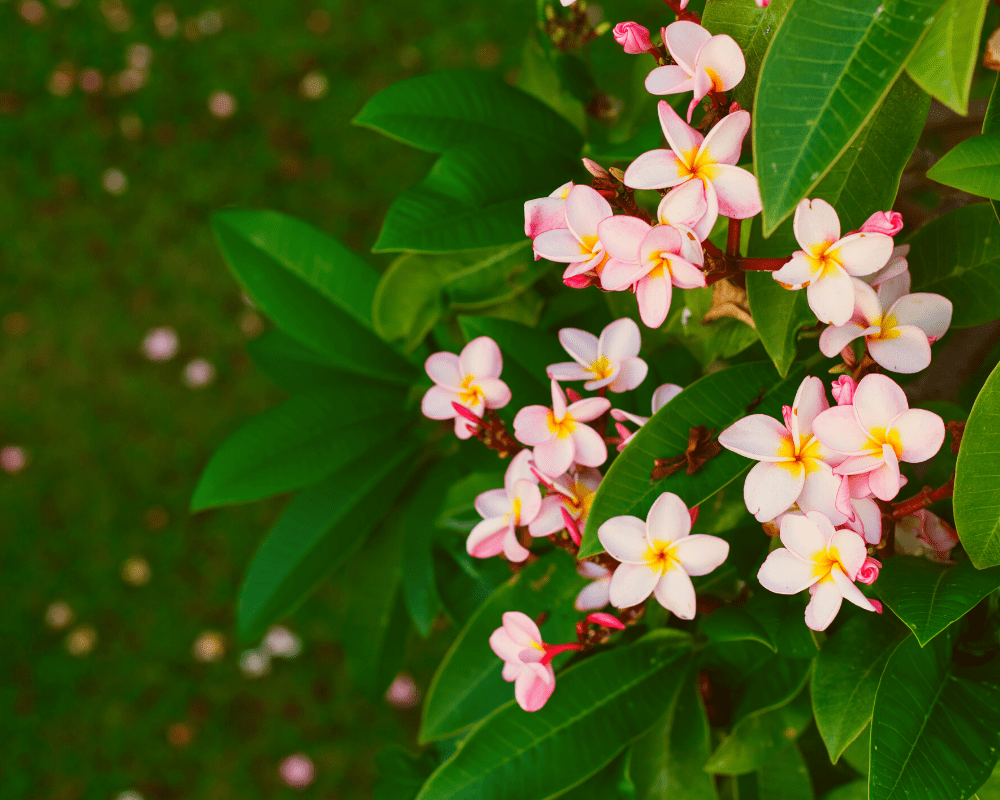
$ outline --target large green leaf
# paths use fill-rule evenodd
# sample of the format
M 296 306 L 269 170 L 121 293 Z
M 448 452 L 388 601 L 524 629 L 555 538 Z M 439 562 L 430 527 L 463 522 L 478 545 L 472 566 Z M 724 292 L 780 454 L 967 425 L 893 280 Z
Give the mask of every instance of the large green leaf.
M 792 659 L 810 659 L 816 656 L 819 650 L 816 634 L 804 624 L 805 603 L 801 595 L 779 595 L 758 589 L 742 607 L 765 628 L 779 655 Z M 754 535 L 763 538 L 758 530 L 753 530 Z
M 414 469 L 417 444 L 404 443 L 374 450 L 321 482 L 298 493 L 291 501 L 265 539 L 250 565 L 240 591 L 237 609 L 237 624 L 241 639 L 249 640 L 308 596 L 323 578 L 342 564 L 359 548 L 393 501 L 403 490 Z
M 907 630 L 890 615 L 877 615 L 870 613 L 855 613 L 853 617 L 840 627 L 824 644 L 816 660 L 811 685 L 812 702 L 818 729 L 825 744 L 832 763 L 836 763 L 845 749 L 860 735 L 870 721 L 876 693 L 886 664 L 890 656 L 908 634 Z
M 980 569 L 1000 565 L 1000 484 L 996 478 L 1000 465 L 1000 366 L 993 371 L 976 400 L 966 426 L 957 460 L 955 491 L 953 501 L 956 526 L 961 541 L 973 564 Z
M 982 598 L 1000 586 L 1000 566 L 979 570 L 967 559 L 953 566 L 945 566 L 933 563 L 922 557 L 899 555 L 887 560 L 874 587 L 879 597 L 913 632 L 922 647 L 973 608 Z
M 946 0 L 925 38 L 906 64 L 906 70 L 916 83 L 938 100 L 960 114 L 967 115 L 970 89 L 979 54 L 979 44 L 989 0 Z
M 781 377 L 786 376 L 796 355 L 798 330 L 817 321 L 810 308 L 805 291 L 789 291 L 775 281 L 770 272 L 748 272 L 746 276 L 746 285 L 750 311 L 765 349 L 772 360 Z
M 674 290 L 671 314 L 659 331 L 671 334 L 705 366 L 719 359 L 731 358 L 754 344 L 759 338 L 756 330 L 743 322 L 731 317 L 725 317 L 705 323 L 703 319 L 713 304 L 713 290 L 709 288 Z M 623 292 L 619 295 L 628 305 L 638 311 L 635 295 Z
M 769 633 L 762 623 L 740 606 L 724 606 L 701 619 L 700 631 L 711 643 L 726 643 L 736 641 L 757 641 L 772 650 L 777 650 Z
M 754 412 L 780 417 L 781 406 L 793 397 L 806 368 L 795 368 L 785 380 L 775 383 L 772 367 L 765 362 L 751 362 L 715 372 L 693 383 L 652 417 L 638 432 L 608 470 L 595 497 L 587 522 L 580 554 L 584 558 L 603 551 L 596 531 L 610 517 L 629 514 L 644 518 L 657 497 L 664 492 L 673 492 L 679 495 L 689 507 L 701 503 L 748 470 L 752 464 L 747 459 L 725 450 L 691 476 L 683 470 L 652 484 L 650 475 L 656 459 L 674 456 L 685 452 L 691 427 L 702 425 L 719 432 L 747 414 L 747 407 L 760 397 L 761 401 Z
M 432 751 L 425 752 L 419 756 L 414 756 L 399 747 L 390 747 L 381 751 L 376 758 L 378 777 L 373 788 L 373 800 L 414 800 L 424 782 L 438 765 L 438 759 Z
M 754 772 L 736 777 L 737 800 L 812 800 L 813 794 L 809 768 L 798 747 L 794 744 L 774 754 Z
M 417 800 L 540 800 L 557 795 L 599 771 L 626 746 L 649 729 L 671 701 L 662 690 L 679 673 L 677 661 L 690 652 L 690 640 L 674 630 L 669 638 L 658 637 L 591 656 L 557 677 L 556 691 L 541 711 L 524 713 L 512 700 L 500 708 L 471 733 L 457 752 L 431 776 Z
M 547 196 L 556 188 L 579 175 L 581 167 L 575 159 L 561 152 L 538 145 L 525 145 L 514 141 L 498 142 L 468 141 L 450 150 L 440 157 L 424 180 L 406 190 L 395 199 L 387 213 L 373 252 L 405 251 L 427 253 L 448 252 L 512 244 L 524 241 L 524 202 L 530 199 Z
M 248 342 L 247 351 L 256 366 L 277 384 L 290 392 L 298 392 L 319 388 L 339 388 L 350 382 L 361 380 L 360 376 L 349 374 L 335 368 L 328 358 L 303 344 L 280 329 L 273 329 Z
M 822 800 L 868 800 L 868 785 L 867 780 L 856 780 L 838 787 L 823 795 Z
M 711 730 L 698 690 L 698 670 L 690 669 L 686 675 L 671 682 L 667 690 L 673 698 L 667 711 L 651 730 L 635 742 L 631 750 L 630 773 L 636 789 L 636 800 L 714 800 L 717 796 L 713 780 L 703 769 L 711 749 Z
M 949 151 L 927 171 L 927 176 L 933 180 L 969 193 L 995 200 L 1000 198 L 1000 133 L 992 133 L 972 137 L 961 142 Z
M 203 471 L 191 501 L 193 511 L 229 504 L 251 501 L 314 483 L 358 457 L 375 445 L 393 437 L 412 420 L 404 411 L 399 390 L 390 386 L 352 386 L 348 392 L 342 388 L 315 389 L 297 395 L 247 421 L 218 448 Z
M 502 662 L 489 647 L 489 636 L 501 625 L 503 612 L 519 611 L 533 618 L 544 612 L 550 615 L 540 629 L 546 641 L 555 643 L 574 639 L 577 615 L 572 602 L 585 583 L 577 574 L 570 557 L 560 550 L 530 564 L 515 575 L 484 602 L 459 634 L 440 663 L 430 686 L 424 706 L 420 735 L 421 743 L 451 736 L 488 715 L 511 698 L 514 687 L 501 679 Z
M 1000 223 L 989 204 L 978 203 L 957 208 L 931 221 L 907 239 L 912 247 L 908 257 L 913 292 L 932 292 L 942 294 L 954 304 L 952 327 L 972 327 L 1000 318 Z
M 753 116 L 753 150 L 763 205 L 763 233 L 768 237 L 823 178 L 873 117 L 933 20 L 943 0 L 795 0 L 776 33 L 762 65 Z
M 287 333 L 329 359 L 331 364 L 347 371 L 406 385 L 416 373 L 415 367 L 372 332 L 371 306 L 378 278 L 373 268 L 335 240 L 307 224 L 276 212 L 230 210 L 215 213 L 212 218 L 212 227 L 226 261 L 240 283 L 258 306 Z
M 371 128 L 404 143 L 436 153 L 441 153 L 474 140 L 501 140 L 522 139 L 534 146 L 561 146 L 575 155 L 583 144 L 580 134 L 568 121 L 534 97 L 508 84 L 496 75 L 484 72 L 460 70 L 433 73 L 393 83 L 369 100 L 353 120 L 355 124 Z
M 922 650 L 916 639 L 908 638 L 890 658 L 876 697 L 872 723 L 869 793 L 871 800 L 944 800 L 948 798 L 968 798 L 989 776 L 1000 753 L 1000 686 L 970 680 L 956 676 L 951 659 L 950 636 L 940 636 Z
M 982 133 L 987 135 L 1000 133 L 1000 91 L 997 90 L 1000 85 L 1000 76 L 999 74 L 993 88 L 983 122 Z M 991 204 L 997 217 L 1000 218 L 1000 201 L 995 200 L 991 200 Z

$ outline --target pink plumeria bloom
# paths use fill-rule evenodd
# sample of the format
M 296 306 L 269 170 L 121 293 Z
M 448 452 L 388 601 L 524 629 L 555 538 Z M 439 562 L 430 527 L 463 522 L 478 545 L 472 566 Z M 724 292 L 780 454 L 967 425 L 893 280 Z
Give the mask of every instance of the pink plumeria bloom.
M 503 365 L 501 352 L 495 341 L 482 335 L 468 343 L 459 356 L 449 352 L 434 353 L 424 362 L 427 375 L 436 383 L 424 395 L 421 405 L 422 414 L 436 420 L 455 419 L 455 434 L 461 439 L 468 439 L 475 430 L 466 419 L 456 411 L 452 404 L 457 403 L 481 419 L 486 409 L 497 409 L 506 406 L 511 398 L 511 392 L 505 383 L 499 379 Z
M 566 199 L 570 191 L 574 186 L 574 182 L 570 181 L 557 189 L 547 197 L 526 201 L 524 205 L 525 227 L 525 235 L 533 239 L 540 234 L 548 231 L 567 228 L 565 211 Z M 536 260 L 541 257 L 536 253 Z
M 545 705 L 555 688 L 555 676 L 550 661 L 542 662 L 546 654 L 546 646 L 537 625 L 526 615 L 520 612 L 512 611 L 502 614 L 502 626 L 494 631 L 489 640 L 491 649 L 504 661 L 502 676 L 504 680 L 515 684 L 515 699 L 522 709 L 529 712 L 537 711 Z
M 881 366 L 896 373 L 914 373 L 925 369 L 931 362 L 931 343 L 939 339 L 947 332 L 952 316 L 952 303 L 941 295 L 928 293 L 907 294 L 896 299 L 891 292 L 892 287 L 888 283 L 876 290 L 860 279 L 854 279 L 854 310 L 851 319 L 844 325 L 827 327 L 820 336 L 819 345 L 823 354 L 829 357 L 835 356 L 857 338 L 864 337 L 869 354 Z
M 940 416 L 924 409 L 910 409 L 904 391 L 891 379 L 881 374 L 870 374 L 859 382 L 851 405 L 839 406 L 823 411 L 813 422 L 813 429 L 818 439 L 827 447 L 848 457 L 832 470 L 841 475 L 867 475 L 869 491 L 883 501 L 893 500 L 901 487 L 899 462 L 920 463 L 933 457 L 941 447 L 945 434 L 945 426 Z
M 662 189 L 699 179 L 704 185 L 707 196 L 715 195 L 719 213 L 730 218 L 743 219 L 755 216 L 762 208 L 757 179 L 748 171 L 736 166 L 741 153 L 742 142 L 750 126 L 750 113 L 741 110 L 728 114 L 705 137 L 685 123 L 665 101 L 660 101 L 658 109 L 661 126 L 671 148 L 653 150 L 639 156 L 625 171 L 624 183 L 632 189 Z
M 650 72 L 645 81 L 646 90 L 655 95 L 668 95 L 693 91 L 693 98 L 688 108 L 687 119 L 690 123 L 695 108 L 710 91 L 725 92 L 737 86 L 745 75 L 746 65 L 743 53 L 739 46 L 730 36 L 723 34 L 713 36 L 702 26 L 690 21 L 677 21 L 662 29 L 663 40 L 675 64 L 657 67 Z
M 821 511 L 829 516 L 837 516 L 836 497 L 841 481 L 833 472 L 831 464 L 840 460 L 814 436 L 814 420 L 829 407 L 822 381 L 814 377 L 807 377 L 801 383 L 791 407 L 786 406 L 783 412 L 784 424 L 766 415 L 754 414 L 739 420 L 720 434 L 719 443 L 727 449 L 760 462 L 750 470 L 745 481 L 744 497 L 748 510 L 761 522 L 768 521 L 795 504 L 804 511 Z
M 571 188 L 565 200 L 566 227 L 542 232 L 534 238 L 533 247 L 536 254 L 549 260 L 568 264 L 564 274 L 564 280 L 581 276 L 589 272 L 600 273 L 607 258 L 607 254 L 598 234 L 598 224 L 614 214 L 607 200 L 591 187 L 584 185 L 576 185 Z
M 951 551 L 960 542 L 957 533 L 948 523 L 925 509 L 920 509 L 913 514 L 904 517 L 896 523 L 895 543 L 897 552 L 912 555 L 924 555 L 934 561 L 944 564 L 954 563 L 951 559 Z
M 583 561 L 578 564 L 578 573 L 583 577 L 588 578 L 591 582 L 579 592 L 574 602 L 574 606 L 577 611 L 595 611 L 605 608 L 610 602 L 609 595 L 612 571 L 600 565 L 590 561 Z
M 610 555 L 622 563 L 614 571 L 609 589 L 610 603 L 617 608 L 627 608 L 643 603 L 652 593 L 661 605 L 682 619 L 694 619 L 696 608 L 696 595 L 690 577 L 708 574 L 721 565 L 729 554 L 729 544 L 721 538 L 703 534 L 690 534 L 692 524 L 690 511 L 677 495 L 669 492 L 661 495 L 654 503 L 645 522 L 634 516 L 619 516 L 607 520 L 598 531 L 600 542 Z
M 607 460 L 606 444 L 600 434 L 585 423 L 598 418 L 610 408 L 610 400 L 598 397 L 581 399 L 567 406 L 566 395 L 556 381 L 551 380 L 552 407 L 530 406 L 521 409 L 514 418 L 514 435 L 521 443 L 534 447 L 534 461 L 539 470 L 547 475 L 563 475 L 573 463 L 596 468 Z
M 832 523 L 836 525 L 842 524 L 862 536 L 868 544 L 877 545 L 882 541 L 882 519 L 881 510 L 872 498 L 866 474 L 858 476 L 841 476 L 841 486 L 836 497 L 836 506 L 841 516 L 829 515 Z
M 613 29 L 612 34 L 615 41 L 624 48 L 625 54 L 639 54 L 647 52 L 652 49 L 649 29 L 633 21 L 619 22 Z
M 547 377 L 560 381 L 586 381 L 584 388 L 590 392 L 606 387 L 611 392 L 620 393 L 637 388 L 645 378 L 648 371 L 647 363 L 638 356 L 641 344 L 640 332 L 637 324 L 628 317 L 617 320 L 605 327 L 599 338 L 588 332 L 573 328 L 564 328 L 559 331 L 559 341 L 574 361 L 557 363 L 547 367 Z
M 545 481 L 549 487 L 548 493 L 542 500 L 540 511 L 529 525 L 529 534 L 534 537 L 542 537 L 552 535 L 566 528 L 565 513 L 581 528 L 585 525 L 594 497 L 602 479 L 600 472 L 595 469 L 587 467 L 575 467 L 565 475 L 555 479 Z
M 622 440 L 617 447 L 620 453 L 639 430 L 651 418 L 637 415 L 618 409 L 611 409 L 611 415 L 616 421 L 616 428 Z M 667 383 L 658 387 L 654 392 L 652 399 L 652 413 L 655 414 L 671 400 L 683 391 L 683 387 L 673 384 Z M 635 432 L 631 432 L 623 425 L 626 420 L 639 426 Z
M 879 572 L 882 567 L 882 563 L 870 556 L 867 556 L 856 577 L 856 581 L 868 585 L 872 585 L 878 577 Z
M 812 597 L 805 611 L 805 622 L 810 629 L 817 631 L 825 630 L 837 615 L 844 599 L 865 610 L 876 611 L 876 607 L 863 595 L 854 582 L 867 557 L 865 542 L 857 533 L 847 530 L 836 530 L 831 522 L 821 513 L 809 512 L 804 516 L 788 515 L 782 520 L 780 538 L 784 547 L 771 551 L 758 573 L 758 579 L 764 588 L 775 593 L 789 595 L 809 589 Z
M 661 199 L 657 211 L 657 218 L 661 225 L 685 226 L 693 230 L 702 243 L 710 235 L 718 217 L 718 199 L 716 194 L 701 181 L 689 181 L 672 189 Z
M 791 260 L 773 274 L 773 278 L 788 289 L 806 288 L 810 307 L 821 322 L 841 326 L 850 320 L 854 305 L 854 286 L 850 278 L 871 274 L 885 266 L 893 250 L 892 238 L 882 233 L 858 232 L 841 238 L 839 217 L 831 205 L 822 199 L 803 199 L 795 210 L 793 225 L 795 236 L 802 249 L 794 253 Z
M 528 557 L 529 551 L 521 545 L 517 538 L 517 527 L 530 525 L 541 509 L 542 499 L 536 478 L 531 467 L 531 450 L 522 450 L 511 461 L 505 475 L 504 488 L 489 490 L 477 496 L 475 503 L 476 510 L 484 519 L 471 530 L 467 542 L 467 552 L 475 558 L 487 558 L 503 553 L 511 562 L 522 562 Z

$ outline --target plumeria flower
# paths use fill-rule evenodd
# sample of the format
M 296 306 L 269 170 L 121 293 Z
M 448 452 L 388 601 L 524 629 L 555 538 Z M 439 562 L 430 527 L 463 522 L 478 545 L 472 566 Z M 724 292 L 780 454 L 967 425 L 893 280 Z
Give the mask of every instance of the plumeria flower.
M 825 630 L 837 615 L 844 599 L 867 611 L 878 611 L 877 607 L 858 589 L 854 582 L 867 557 L 865 542 L 857 533 L 847 530 L 836 530 L 827 517 L 817 512 L 807 512 L 804 516 L 788 515 L 782 520 L 780 538 L 784 547 L 771 551 L 758 573 L 758 579 L 764 588 L 775 593 L 788 595 L 795 594 L 808 588 L 812 596 L 805 612 L 805 622 L 810 629 L 817 631 Z
M 534 537 L 550 536 L 566 528 L 565 513 L 576 523 L 577 528 L 581 528 L 585 525 L 594 497 L 602 479 L 600 472 L 595 469 L 587 467 L 574 467 L 565 475 L 555 479 L 542 478 L 548 487 L 548 492 L 542 500 L 540 511 L 529 525 L 529 534 Z
M 525 227 L 525 235 L 532 239 L 543 233 L 548 231 L 567 228 L 565 211 L 566 199 L 570 191 L 574 186 L 573 181 L 569 181 L 554 191 L 547 197 L 526 201 L 524 205 Z M 541 257 L 536 254 L 536 260 Z
M 795 504 L 804 511 L 821 511 L 829 516 L 837 516 L 836 497 L 842 480 L 832 472 L 831 463 L 839 463 L 839 459 L 814 436 L 814 421 L 819 414 L 829 408 L 822 381 L 814 377 L 807 377 L 801 383 L 791 407 L 783 408 L 784 424 L 766 415 L 754 414 L 739 420 L 721 433 L 718 440 L 721 445 L 732 451 L 760 462 L 749 471 L 744 486 L 744 497 L 748 510 L 761 522 L 768 521 Z
M 530 525 L 541 509 L 542 499 L 536 478 L 531 467 L 531 450 L 522 450 L 511 461 L 505 475 L 504 488 L 487 491 L 478 495 L 475 501 L 476 511 L 484 518 L 471 531 L 467 540 L 467 552 L 475 558 L 487 558 L 503 553 L 510 562 L 522 562 L 528 557 L 529 551 L 519 543 L 517 536 L 517 527 Z
M 675 64 L 657 67 L 650 72 L 645 81 L 646 90 L 655 95 L 668 95 L 693 91 L 693 98 L 688 108 L 687 119 L 689 123 L 695 108 L 709 91 L 724 92 L 737 86 L 745 75 L 746 65 L 743 53 L 739 46 L 730 36 L 723 34 L 713 36 L 702 26 L 690 21 L 677 21 L 662 29 L 663 40 Z
M 552 408 L 537 405 L 524 407 L 516 415 L 513 423 L 515 437 L 524 444 L 534 447 L 534 461 L 539 470 L 547 475 L 563 475 L 573 463 L 589 467 L 597 467 L 603 464 L 607 458 L 607 447 L 601 435 L 585 423 L 598 418 L 610 408 L 610 400 L 598 397 L 581 399 L 567 406 L 567 397 L 554 378 L 551 382 Z
M 592 581 L 579 592 L 574 602 L 574 606 L 577 611 L 595 611 L 605 608 L 610 602 L 609 597 L 610 585 L 613 572 L 607 568 L 591 561 L 583 561 L 578 564 L 578 572 L 581 576 Z
M 531 712 L 539 710 L 548 700 L 555 688 L 555 676 L 550 661 L 542 662 L 546 654 L 546 646 L 537 625 L 526 615 L 520 612 L 512 611 L 502 614 L 502 626 L 492 633 L 489 640 L 490 647 L 504 662 L 502 676 L 504 680 L 515 684 L 515 699 L 523 710 Z
M 826 446 L 848 457 L 832 470 L 841 475 L 867 475 L 868 489 L 878 498 L 885 501 L 893 499 L 901 486 L 899 462 L 920 463 L 933 457 L 941 447 L 945 434 L 945 427 L 940 415 L 921 409 L 910 409 L 904 391 L 891 379 L 881 374 L 870 374 L 859 381 L 851 405 L 836 406 L 820 413 L 813 422 L 814 435 Z
M 616 428 L 622 440 L 617 447 L 620 453 L 639 430 L 651 418 L 637 415 L 618 409 L 611 409 L 611 415 L 616 421 Z M 652 399 L 652 413 L 655 414 L 671 400 L 683 391 L 683 387 L 673 384 L 667 383 L 658 387 L 654 392 Z M 632 432 L 623 424 L 626 420 L 639 426 L 636 431 Z
M 856 390 L 857 384 L 850 375 L 840 375 L 838 379 L 832 382 L 832 393 L 837 405 L 851 405 L 853 402 L 853 397 Z
M 701 268 L 705 260 L 699 239 L 694 231 L 684 226 L 662 225 L 652 227 L 642 220 L 632 216 L 616 216 L 601 223 L 600 231 L 611 256 L 601 276 L 601 286 L 608 291 L 619 291 L 634 287 L 642 323 L 651 328 L 658 328 L 665 320 L 670 308 L 673 286 L 687 289 L 704 287 L 707 279 Z
M 565 205 L 566 227 L 541 232 L 534 238 L 533 247 L 536 254 L 549 260 L 568 264 L 564 274 L 564 280 L 578 277 L 590 272 L 600 273 L 607 258 L 607 254 L 598 234 L 598 226 L 601 221 L 614 215 L 612 209 L 607 200 L 591 187 L 584 185 L 574 185 L 566 196 Z
M 693 230 L 702 242 L 709 237 L 718 217 L 718 200 L 714 191 L 707 189 L 703 181 L 688 181 L 671 190 L 661 199 L 657 211 L 657 218 L 661 225 L 685 226 Z
M 481 419 L 486 409 L 497 409 L 506 406 L 511 398 L 511 392 L 505 383 L 499 379 L 502 369 L 502 356 L 498 345 L 489 337 L 481 336 L 468 343 L 459 356 L 449 352 L 434 353 L 424 362 L 427 375 L 436 383 L 424 395 L 421 405 L 422 414 L 432 419 L 442 420 L 455 418 L 455 434 L 461 439 L 469 439 L 474 430 L 452 405 L 457 402 Z
M 762 208 L 757 180 L 750 172 L 737 166 L 744 138 L 750 127 L 750 114 L 742 110 L 727 115 L 705 137 L 685 123 L 665 101 L 660 101 L 658 108 L 660 123 L 671 149 L 656 149 L 640 155 L 627 169 L 624 176 L 625 185 L 634 189 L 657 189 L 673 187 L 697 179 L 703 183 L 711 205 L 711 195 L 715 195 L 719 213 L 730 218 L 745 219 L 755 216 Z
M 841 238 L 839 217 L 831 205 L 822 199 L 804 199 L 796 207 L 793 224 L 795 236 L 802 249 L 794 253 L 791 260 L 773 274 L 774 279 L 790 290 L 807 287 L 807 296 L 810 307 L 821 322 L 842 326 L 850 320 L 854 306 L 854 286 L 850 278 L 871 274 L 885 266 L 893 250 L 892 238 L 882 233 L 858 232 Z
M 954 563 L 951 559 L 951 551 L 959 542 L 957 532 L 945 521 L 925 509 L 921 509 L 897 521 L 895 535 L 896 552 L 911 555 L 924 555 L 934 561 L 944 564 Z
M 601 544 L 613 558 L 621 562 L 614 572 L 609 589 L 610 603 L 617 608 L 627 608 L 643 603 L 652 593 L 661 605 L 682 619 L 693 619 L 696 609 L 696 595 L 690 577 L 708 574 L 721 565 L 729 554 L 729 544 L 721 538 L 703 534 L 690 534 L 692 524 L 690 511 L 677 495 L 669 492 L 662 494 L 654 503 L 645 522 L 634 516 L 620 516 L 609 519 L 600 527 L 598 534 Z
M 931 362 L 931 343 L 939 339 L 947 332 L 952 316 L 952 303 L 941 295 L 928 293 L 906 294 L 887 305 L 888 290 L 875 290 L 859 279 L 854 279 L 854 310 L 851 319 L 844 325 L 827 327 L 820 336 L 819 345 L 823 355 L 833 357 L 856 339 L 864 337 L 868 352 L 879 365 L 890 371 L 901 373 L 914 373 L 925 369 Z
M 626 54 L 640 54 L 653 50 L 649 30 L 644 26 L 632 21 L 617 23 L 612 32 L 613 39 L 623 47 Z
M 842 524 L 862 536 L 868 544 L 877 545 L 882 541 L 882 519 L 881 510 L 872 498 L 866 475 L 858 476 L 841 476 L 841 486 L 837 493 L 836 504 L 837 510 L 841 512 L 842 517 L 832 516 L 830 521 L 837 525 Z
M 605 327 L 599 338 L 588 332 L 573 328 L 564 328 L 559 331 L 559 341 L 574 361 L 557 363 L 547 367 L 548 377 L 560 381 L 586 381 L 584 388 L 591 392 L 605 387 L 612 392 L 621 393 L 638 387 L 646 377 L 648 367 L 645 361 L 638 357 L 641 341 L 638 325 L 628 317 L 617 320 Z

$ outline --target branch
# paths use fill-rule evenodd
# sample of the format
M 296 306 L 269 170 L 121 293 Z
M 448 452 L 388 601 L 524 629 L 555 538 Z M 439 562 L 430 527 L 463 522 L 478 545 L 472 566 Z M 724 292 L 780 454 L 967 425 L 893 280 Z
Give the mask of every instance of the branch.
M 921 492 L 907 500 L 892 504 L 891 515 L 893 519 L 897 521 L 920 510 L 925 508 L 940 500 L 953 497 L 955 477 L 954 473 L 947 483 L 937 489 L 933 490 L 929 487 L 924 487 Z

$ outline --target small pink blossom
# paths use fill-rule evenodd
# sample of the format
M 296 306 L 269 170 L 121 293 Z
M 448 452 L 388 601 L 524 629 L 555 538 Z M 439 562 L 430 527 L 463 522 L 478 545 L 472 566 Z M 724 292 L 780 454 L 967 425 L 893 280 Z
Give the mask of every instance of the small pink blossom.
M 531 466 L 531 450 L 522 450 L 511 461 L 505 475 L 504 488 L 489 490 L 477 496 L 475 503 L 476 510 L 484 519 L 471 530 L 467 542 L 467 552 L 475 558 L 487 558 L 503 553 L 511 562 L 521 562 L 527 558 L 530 552 L 519 543 L 516 528 L 529 525 L 538 514 L 542 503 L 541 494 Z
M 610 173 L 598 163 L 588 158 L 582 158 L 583 165 L 593 177 L 597 178 L 612 179 Z M 571 184 L 567 184 L 569 187 Z
M 860 568 L 856 577 L 856 581 L 868 585 L 873 584 L 877 578 L 882 565 L 878 560 L 872 557 L 868 556 Z
M 613 29 L 612 34 L 615 41 L 624 48 L 625 54 L 640 54 L 648 51 L 652 48 L 649 29 L 633 21 L 619 22 Z
M 515 699 L 522 709 L 529 712 L 537 711 L 545 705 L 555 688 L 555 675 L 549 659 L 546 661 L 547 649 L 537 625 L 526 615 L 520 612 L 512 611 L 503 613 L 501 627 L 493 632 L 489 640 L 490 647 L 504 662 L 502 676 L 504 680 L 515 684 Z
M 421 405 L 422 414 L 436 420 L 455 419 L 455 434 L 461 439 L 468 439 L 475 429 L 451 404 L 456 403 L 481 418 L 487 408 L 494 409 L 505 407 L 511 398 L 511 392 L 505 383 L 499 379 L 502 369 L 502 356 L 498 345 L 489 337 L 481 336 L 468 343 L 459 355 L 447 352 L 439 352 L 432 355 L 424 362 L 427 375 L 436 383 L 424 395 Z
M 695 108 L 710 91 L 725 92 L 737 86 L 745 75 L 746 67 L 744 55 L 738 44 L 730 36 L 723 34 L 713 36 L 702 26 L 690 21 L 677 21 L 662 29 L 663 40 L 675 64 L 657 67 L 650 72 L 645 81 L 646 90 L 655 95 L 669 95 L 693 91 L 693 98 L 687 110 L 687 119 L 690 123 Z
M 533 239 L 540 234 L 550 230 L 563 229 L 567 227 L 565 211 L 566 199 L 570 191 L 574 187 L 574 183 L 570 181 L 560 187 L 547 197 L 526 201 L 524 205 L 525 227 L 525 235 Z M 536 260 L 541 257 L 536 254 Z
M 581 576 L 592 581 L 580 591 L 575 599 L 574 606 L 577 611 L 597 611 L 606 607 L 609 603 L 609 593 L 612 574 L 611 570 L 599 564 L 589 561 L 583 561 L 578 564 L 577 571 Z
M 904 226 L 902 215 L 898 212 L 893 211 L 885 212 L 879 211 L 872 214 L 862 225 L 859 231 L 871 233 L 875 232 L 884 234 L 891 237 L 896 235 Z
M 832 392 L 837 405 L 851 405 L 853 402 L 853 397 L 857 385 L 851 376 L 846 375 L 842 375 L 836 380 L 832 382 Z
M 315 766 L 309 757 L 301 753 L 296 753 L 283 760 L 279 767 L 279 773 L 283 782 L 291 788 L 302 789 L 311 784 L 315 777 Z
M 651 418 L 637 415 L 618 409 L 611 409 L 611 417 L 616 420 L 616 428 L 622 441 L 617 445 L 617 449 L 620 453 L 639 430 Z M 671 400 L 683 391 L 683 387 L 674 384 L 666 383 L 658 387 L 654 392 L 652 399 L 652 413 L 655 414 Z M 636 431 L 632 432 L 623 424 L 626 420 L 639 426 Z
M 534 448 L 534 459 L 538 469 L 547 475 L 563 475 L 573 463 L 589 467 L 598 467 L 607 460 L 607 447 L 601 435 L 585 423 L 598 418 L 610 408 L 610 402 L 605 398 L 595 397 L 582 399 L 567 406 L 566 395 L 556 381 L 551 380 L 552 407 L 530 406 L 521 409 L 514 418 L 514 434 L 518 441 Z
M 913 555 L 924 555 L 934 561 L 944 564 L 954 563 L 951 559 L 951 551 L 959 542 L 957 532 L 940 518 L 925 509 L 921 509 L 897 521 L 895 541 L 897 552 Z
M 568 264 L 564 273 L 563 280 L 579 278 L 590 273 L 599 274 L 607 258 L 605 248 L 599 237 L 598 228 L 600 222 L 612 216 L 613 212 L 607 200 L 591 187 L 583 185 L 575 185 L 568 192 L 565 202 L 566 226 L 545 231 L 534 237 L 533 246 L 535 254 L 551 261 Z
M 586 381 L 584 388 L 590 392 L 605 387 L 611 392 L 620 393 L 637 388 L 645 378 L 648 370 L 646 362 L 637 356 L 642 342 L 638 325 L 631 319 L 626 317 L 614 321 L 604 328 L 599 338 L 588 332 L 573 328 L 560 329 L 559 341 L 574 361 L 554 364 L 547 367 L 548 377 L 560 381 Z

